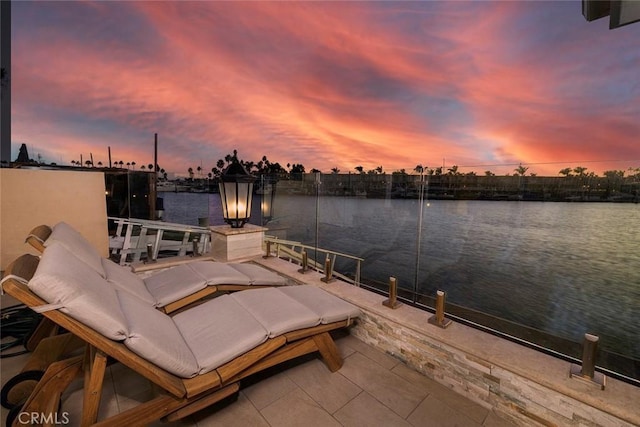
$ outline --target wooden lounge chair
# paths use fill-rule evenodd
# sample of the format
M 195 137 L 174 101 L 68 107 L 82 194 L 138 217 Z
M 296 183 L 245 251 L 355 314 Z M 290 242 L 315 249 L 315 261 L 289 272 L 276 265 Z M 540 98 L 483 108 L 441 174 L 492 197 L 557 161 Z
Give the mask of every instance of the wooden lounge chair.
M 60 242 L 75 256 L 90 266 L 103 277 L 124 291 L 132 293 L 168 314 L 217 292 L 238 291 L 250 287 L 281 286 L 287 282 L 283 277 L 263 267 L 247 263 L 222 263 L 211 261 L 195 261 L 160 270 L 143 278 L 133 273 L 129 267 L 121 266 L 108 259 L 101 257 L 97 250 L 78 232 L 68 224 L 61 222 L 52 227 L 41 225 L 34 228 L 25 241 L 41 252 L 54 242 Z
M 2 286 L 5 292 L 32 308 L 46 308 L 44 315 L 87 343 L 86 354 L 51 364 L 21 410 L 30 413 L 52 413 L 59 407 L 61 394 L 74 379 L 84 373 L 84 395 L 81 425 L 145 425 L 156 420 L 175 421 L 196 412 L 237 392 L 243 378 L 286 361 L 318 351 L 330 371 L 341 368 L 342 360 L 330 334 L 334 330 L 347 327 L 360 313 L 358 308 L 318 288 L 308 285 L 276 287 L 246 290 L 212 299 L 172 317 L 154 308 L 137 297 L 114 286 L 83 262 L 74 257 L 59 243 L 48 246 L 40 259 L 31 255 L 23 255 L 8 267 Z M 126 365 L 158 386 L 160 395 L 131 409 L 99 422 L 97 418 L 107 358 L 112 358 Z

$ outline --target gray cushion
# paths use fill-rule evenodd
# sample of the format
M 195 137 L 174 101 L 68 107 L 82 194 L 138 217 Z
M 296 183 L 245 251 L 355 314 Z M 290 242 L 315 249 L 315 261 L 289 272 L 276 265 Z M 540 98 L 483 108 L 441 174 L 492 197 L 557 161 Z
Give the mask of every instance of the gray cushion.
M 263 285 L 280 286 L 286 284 L 285 278 L 263 267 L 254 264 L 246 263 L 231 263 L 229 265 L 249 278 L 251 285 Z
M 28 285 L 31 290 L 49 303 L 61 303 L 65 307 L 60 310 L 111 339 L 118 340 L 124 339 L 127 335 L 126 322 L 120 307 L 119 300 L 113 287 L 93 269 L 70 253 L 62 243 L 57 242 L 49 244 L 43 253 L 36 272 Z
M 145 284 L 150 294 L 154 297 L 157 302 L 157 306 L 161 307 L 165 305 L 176 301 L 205 288 L 207 283 L 203 278 L 186 264 L 160 271 L 144 279 Z
M 254 317 L 228 295 L 224 295 L 173 316 L 173 320 L 196 358 L 200 367 L 200 373 L 204 373 L 212 370 L 259 345 L 267 340 L 267 332 Z
M 289 286 L 277 288 L 282 292 L 308 307 L 316 313 L 321 318 L 321 322 L 324 324 L 358 317 L 361 313 L 359 308 L 319 288 L 309 285 L 302 285 L 298 286 Z
M 251 289 L 231 294 L 229 297 L 234 299 L 256 318 L 268 332 L 270 337 L 274 337 L 295 330 L 315 326 L 320 323 L 320 317 L 309 308 L 283 293 L 278 290 L 281 288 L 263 288 L 261 289 Z
M 124 342 L 128 348 L 143 358 L 172 373 L 184 378 L 189 378 L 198 374 L 199 370 L 197 361 L 171 317 L 159 311 L 126 292 L 118 292 L 122 310 L 127 321 L 128 335 Z
M 131 271 L 130 267 L 121 266 L 103 257 L 102 262 L 103 268 L 105 272 L 107 281 L 118 289 L 129 293 L 141 299 L 150 305 L 155 306 L 157 305 L 157 301 L 149 292 L 146 287 L 145 283 L 141 278 Z
M 209 261 L 199 261 L 197 262 L 189 263 L 188 266 L 201 277 L 206 281 L 207 285 L 219 285 L 223 284 L 238 285 L 250 285 L 250 279 L 244 274 L 235 269 L 229 265 L 224 263 Z
M 101 261 L 102 257 L 89 241 L 86 240 L 81 234 L 68 224 L 64 222 L 60 222 L 52 228 L 52 232 L 48 239 L 44 242 L 44 246 L 47 247 L 55 242 L 61 243 L 74 255 L 80 259 L 92 268 L 103 277 L 106 277 Z

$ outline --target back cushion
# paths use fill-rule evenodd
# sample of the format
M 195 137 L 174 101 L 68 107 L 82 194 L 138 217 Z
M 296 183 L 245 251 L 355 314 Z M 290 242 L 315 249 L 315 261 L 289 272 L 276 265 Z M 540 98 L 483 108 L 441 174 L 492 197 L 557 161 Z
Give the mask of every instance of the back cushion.
M 151 306 L 156 306 L 157 302 L 155 298 L 148 291 L 144 281 L 127 267 L 121 266 L 103 257 L 102 263 L 106 276 L 107 281 L 118 289 L 129 293 L 139 298 Z
M 60 303 L 65 306 L 60 310 L 113 340 L 123 340 L 127 335 L 126 322 L 116 293 L 113 287 L 93 269 L 70 253 L 62 243 L 50 243 L 43 253 L 37 269 L 33 277 L 28 284 L 31 290 L 49 303 Z
M 195 376 L 199 371 L 198 362 L 179 331 L 171 317 L 142 302 L 137 298 L 125 292 L 118 291 L 121 306 L 127 321 L 129 334 L 124 343 L 130 350 L 147 360 L 167 371 L 183 378 L 189 378 Z
M 56 242 L 62 243 L 67 249 L 93 269 L 104 278 L 106 275 L 103 268 L 100 253 L 84 237 L 71 226 L 64 222 L 60 222 L 53 227 L 52 232 L 48 239 L 44 243 L 45 248 Z

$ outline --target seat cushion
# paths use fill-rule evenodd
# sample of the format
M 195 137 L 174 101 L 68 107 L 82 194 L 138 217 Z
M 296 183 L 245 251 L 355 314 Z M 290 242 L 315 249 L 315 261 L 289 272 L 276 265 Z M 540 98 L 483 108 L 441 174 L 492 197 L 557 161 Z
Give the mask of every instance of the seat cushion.
M 118 289 L 131 294 L 139 298 L 148 304 L 155 307 L 158 304 L 156 300 L 149 292 L 146 287 L 145 283 L 141 278 L 131 271 L 130 267 L 121 266 L 105 258 L 102 259 L 103 268 L 105 272 L 107 281 Z
M 102 257 L 89 241 L 84 238 L 81 234 L 68 224 L 64 222 L 59 222 L 52 228 L 52 232 L 43 245 L 47 247 L 55 242 L 62 243 L 70 252 L 88 265 L 104 278 L 106 276 L 102 266 Z
M 304 305 L 315 312 L 320 317 L 323 324 L 330 323 L 358 317 L 361 313 L 359 308 L 321 289 L 311 285 L 302 285 L 298 286 L 289 286 L 278 288 L 280 291 Z
M 124 343 L 129 349 L 145 359 L 164 369 L 169 372 L 184 378 L 190 378 L 198 374 L 199 370 L 198 362 L 171 317 L 154 308 L 127 292 L 117 291 L 124 316 L 127 322 L 128 333 Z
M 199 261 L 187 264 L 192 270 L 198 274 L 205 280 L 207 285 L 221 285 L 225 284 L 230 285 L 250 285 L 250 280 L 247 276 L 231 266 L 223 263 L 210 261 Z
M 285 278 L 265 268 L 258 265 L 247 263 L 231 263 L 229 265 L 249 278 L 251 285 L 262 285 L 281 286 L 286 283 Z
M 144 281 L 147 289 L 156 301 L 158 307 L 162 307 L 185 297 L 205 288 L 206 282 L 201 275 L 197 273 L 186 264 L 184 264 L 157 272 L 145 278 Z
M 173 316 L 173 320 L 187 343 L 199 364 L 201 374 L 212 370 L 265 342 L 268 336 L 267 332 L 255 318 L 239 304 L 228 295 L 221 296 Z
M 115 289 L 109 283 L 93 269 L 76 257 L 60 242 L 52 242 L 45 249 L 33 278 L 29 281 L 28 286 L 33 292 L 49 303 L 60 303 L 65 307 L 60 310 L 113 340 L 123 340 L 127 335 L 126 322 Z
M 234 293 L 228 296 L 234 299 L 256 318 L 268 332 L 270 337 L 275 337 L 294 330 L 315 326 L 320 323 L 320 317 L 310 309 L 279 290 L 281 288 L 264 288 L 260 289 L 250 289 Z

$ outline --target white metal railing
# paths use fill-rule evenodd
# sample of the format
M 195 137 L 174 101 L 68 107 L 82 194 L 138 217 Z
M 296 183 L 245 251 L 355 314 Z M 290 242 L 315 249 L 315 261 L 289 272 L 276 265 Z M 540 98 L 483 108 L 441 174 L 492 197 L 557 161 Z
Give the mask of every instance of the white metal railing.
M 133 218 L 129 219 L 125 218 L 107 217 L 118 225 L 114 236 L 110 236 L 109 245 L 112 256 L 116 257 L 122 266 L 128 262 L 127 257 L 131 254 L 131 262 L 139 262 L 142 253 L 147 253 L 147 245 L 152 244 L 152 259 L 156 259 L 161 251 L 174 251 L 178 257 L 194 251 L 194 239 L 197 239 L 197 248 L 200 253 L 205 253 L 209 251 L 211 236 L 211 231 L 206 227 L 202 227 Z M 166 239 L 164 233 L 171 232 L 180 236 L 181 240 Z M 134 229 L 139 230 L 139 234 L 134 236 Z
M 278 258 L 285 258 L 292 262 L 302 264 L 302 251 L 313 251 L 319 254 L 324 254 L 325 258 L 331 260 L 330 268 L 334 275 L 342 280 L 360 287 L 361 264 L 365 259 L 354 256 L 326 249 L 319 248 L 311 245 L 307 245 L 297 241 L 280 239 L 274 236 L 269 236 L 265 235 L 264 242 L 275 246 L 275 253 Z M 356 270 L 353 278 L 345 275 L 334 270 L 335 261 L 337 257 L 350 259 L 356 262 Z M 325 264 L 311 260 L 307 260 L 308 266 L 320 272 L 325 272 Z

